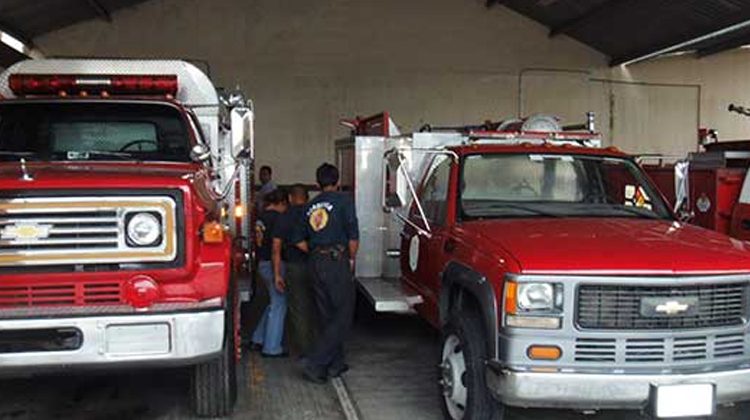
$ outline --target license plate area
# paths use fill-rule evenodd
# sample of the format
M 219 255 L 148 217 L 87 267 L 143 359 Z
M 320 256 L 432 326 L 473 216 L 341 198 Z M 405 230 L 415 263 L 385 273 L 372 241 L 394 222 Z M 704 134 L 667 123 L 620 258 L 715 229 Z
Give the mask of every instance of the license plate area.
M 119 356 L 121 357 L 150 355 L 167 354 L 172 350 L 171 335 L 171 326 L 167 323 L 150 323 L 146 324 L 118 324 L 106 326 L 106 354 L 110 356 Z
M 716 391 L 715 384 L 705 383 L 699 384 L 682 384 L 660 385 L 652 384 L 650 390 L 650 399 L 651 413 L 655 419 L 672 419 L 690 417 L 706 417 L 713 416 L 716 411 Z

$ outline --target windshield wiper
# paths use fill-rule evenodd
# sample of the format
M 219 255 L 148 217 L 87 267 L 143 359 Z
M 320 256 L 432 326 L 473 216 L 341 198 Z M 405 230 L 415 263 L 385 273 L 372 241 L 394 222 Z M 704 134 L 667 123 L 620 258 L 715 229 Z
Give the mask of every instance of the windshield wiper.
M 111 157 L 123 159 L 133 159 L 134 155 L 130 153 L 125 152 L 105 151 L 92 150 L 88 151 L 70 151 L 66 153 L 67 160 L 89 160 L 90 156 L 105 157 Z
M 659 215 L 645 208 L 641 208 L 632 206 L 628 206 L 620 204 L 612 204 L 609 208 L 621 211 L 638 216 L 643 218 L 654 219 L 663 219 Z
M 0 156 L 4 156 L 23 157 L 28 157 L 37 156 L 38 154 L 37 152 L 27 151 L 4 151 L 0 150 Z
M 548 212 L 527 206 L 519 204 L 513 203 L 492 203 L 487 205 L 487 207 L 492 208 L 507 208 L 525 211 L 534 214 L 547 217 L 552 217 L 556 218 L 563 217 L 563 215 Z

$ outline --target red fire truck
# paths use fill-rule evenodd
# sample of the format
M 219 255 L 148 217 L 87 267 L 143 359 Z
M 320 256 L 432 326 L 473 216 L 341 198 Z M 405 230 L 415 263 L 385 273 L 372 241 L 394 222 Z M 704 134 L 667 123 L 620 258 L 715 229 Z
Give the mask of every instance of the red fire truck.
M 716 133 L 711 130 L 714 134 L 710 142 L 702 142 L 702 151 L 689 154 L 687 158 L 674 163 L 675 159 L 653 156 L 644 158 L 644 167 L 683 219 L 697 225 L 723 233 L 742 240 L 750 240 L 750 181 L 747 176 L 747 170 L 750 165 L 750 141 L 746 140 L 719 142 Z M 730 105 L 729 111 L 750 117 L 750 110 L 740 106 Z
M 27 374 L 61 369 L 135 367 L 192 366 L 192 401 L 197 415 L 220 416 L 231 412 L 236 394 L 236 365 L 239 354 L 238 332 L 240 289 L 238 282 L 249 267 L 248 216 L 253 155 L 253 111 L 240 93 L 221 96 L 204 72 L 184 61 L 51 59 L 22 61 L 0 75 L 0 337 L 0 374 Z
M 353 136 L 337 142 L 337 155 L 344 174 L 341 181 L 353 191 L 361 228 L 361 250 L 356 261 L 356 276 L 362 292 L 378 311 L 416 313 L 442 332 L 437 378 L 446 419 L 501 419 L 507 406 L 581 409 L 649 409 L 656 417 L 709 416 L 721 405 L 750 398 L 750 347 L 747 298 L 750 286 L 750 247 L 726 236 L 679 221 L 659 191 L 633 158 L 614 148 L 599 148 L 600 139 L 593 129 L 593 120 L 566 131 L 553 117 L 541 116 L 468 127 L 429 127 L 414 133 L 400 133 L 387 115 L 349 121 Z

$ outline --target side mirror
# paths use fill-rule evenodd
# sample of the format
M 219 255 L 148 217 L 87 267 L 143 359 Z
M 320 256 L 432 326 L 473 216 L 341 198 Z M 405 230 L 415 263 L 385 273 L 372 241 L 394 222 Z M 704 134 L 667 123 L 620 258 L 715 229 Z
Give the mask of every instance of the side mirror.
M 403 157 L 398 150 L 394 149 L 386 153 L 384 157 L 383 178 L 383 207 L 386 212 L 389 212 L 396 208 L 404 207 L 406 201 L 402 196 L 406 187 L 404 176 L 405 168 L 402 167 L 403 163 Z
M 689 223 L 693 220 L 695 216 L 695 212 L 682 209 L 676 212 L 678 220 L 683 223 Z
M 209 148 L 204 144 L 196 144 L 191 150 L 190 155 L 191 159 L 196 162 L 201 163 L 205 163 L 210 159 L 211 155 Z
M 397 193 L 393 192 L 391 193 L 386 193 L 385 201 L 385 205 L 386 209 L 390 209 L 403 207 L 404 203 L 402 202 L 401 198 Z
M 234 158 L 238 159 L 253 158 L 254 142 L 254 114 L 252 110 L 246 107 L 234 107 L 230 112 L 231 138 L 231 153 Z
M 689 165 L 689 161 L 679 161 L 675 163 L 674 168 L 675 195 L 674 212 L 681 219 L 692 213 L 690 207 Z M 691 215 L 688 220 L 693 217 Z
M 402 164 L 402 156 L 398 150 L 392 150 L 387 153 L 386 157 L 386 161 L 388 170 L 394 173 L 398 172 L 398 171 Z

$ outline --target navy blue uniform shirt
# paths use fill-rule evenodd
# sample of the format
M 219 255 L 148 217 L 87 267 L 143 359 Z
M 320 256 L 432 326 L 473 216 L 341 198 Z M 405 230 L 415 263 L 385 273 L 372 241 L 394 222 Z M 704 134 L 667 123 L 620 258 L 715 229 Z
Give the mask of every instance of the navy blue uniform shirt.
M 358 222 L 353 200 L 349 195 L 336 192 L 323 192 L 306 205 L 304 211 L 304 222 L 295 232 L 293 239 L 295 243 L 301 242 L 306 240 L 311 250 L 320 247 L 340 245 L 347 246 L 349 241 L 359 239 Z
M 272 235 L 274 239 L 281 239 L 284 245 L 284 249 L 283 256 L 285 261 L 292 262 L 306 262 L 307 254 L 297 248 L 293 240 L 294 231 L 303 225 L 304 221 L 304 206 L 291 206 L 284 214 L 280 216 L 275 225 Z
M 260 216 L 256 223 L 256 244 L 258 245 L 257 254 L 258 259 L 262 261 L 270 261 L 272 256 L 272 234 L 278 221 L 282 214 L 274 210 L 265 210 Z

